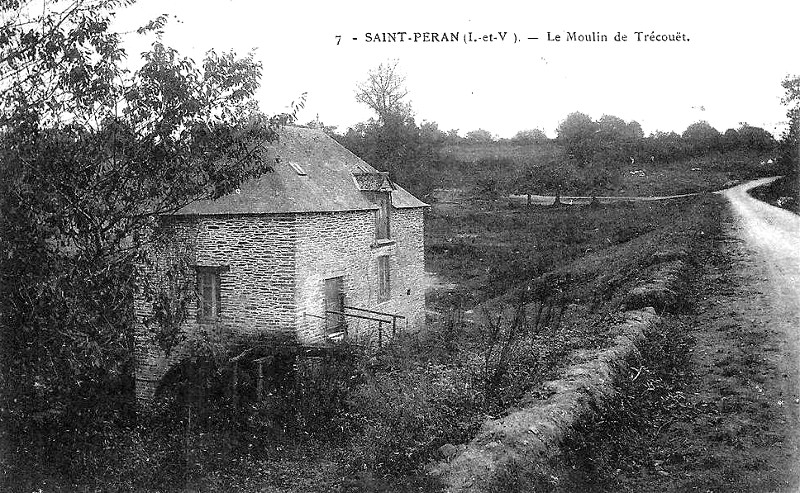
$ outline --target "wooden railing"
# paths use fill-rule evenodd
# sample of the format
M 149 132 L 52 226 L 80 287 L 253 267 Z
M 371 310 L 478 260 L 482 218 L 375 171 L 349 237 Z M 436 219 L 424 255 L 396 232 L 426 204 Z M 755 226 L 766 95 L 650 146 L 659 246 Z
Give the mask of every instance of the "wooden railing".
M 321 316 L 308 313 L 305 315 L 325 320 L 327 324 L 330 320 L 329 316 L 333 315 L 341 318 L 341 321 L 336 328 L 342 330 L 335 330 L 336 333 L 341 332 L 346 339 L 349 336 L 348 319 L 363 320 L 377 322 L 377 337 L 378 347 L 382 347 L 384 336 L 384 327 L 391 327 L 391 337 L 395 337 L 400 329 L 407 328 L 407 318 L 401 315 L 390 313 L 349 306 L 343 306 L 343 311 L 326 310 L 325 316 Z M 398 320 L 402 320 L 404 327 L 400 327 Z

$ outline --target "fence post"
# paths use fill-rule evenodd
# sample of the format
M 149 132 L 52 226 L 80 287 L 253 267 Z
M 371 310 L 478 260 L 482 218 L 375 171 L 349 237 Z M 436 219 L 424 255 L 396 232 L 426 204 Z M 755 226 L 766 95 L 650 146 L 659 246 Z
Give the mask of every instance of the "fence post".
M 238 359 L 234 364 L 231 385 L 231 396 L 234 406 L 238 406 L 238 369 L 239 371 L 238 364 Z
M 257 361 L 257 382 L 256 395 L 257 401 L 261 401 L 263 396 L 263 361 L 260 357 Z
M 378 342 L 379 350 L 382 346 L 382 321 L 379 321 L 378 330 Z

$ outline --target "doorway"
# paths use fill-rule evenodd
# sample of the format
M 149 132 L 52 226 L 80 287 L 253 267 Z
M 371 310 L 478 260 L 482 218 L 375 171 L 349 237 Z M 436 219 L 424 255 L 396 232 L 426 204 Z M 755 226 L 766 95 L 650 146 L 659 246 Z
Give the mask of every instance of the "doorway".
M 325 279 L 324 296 L 325 309 L 326 333 L 329 334 L 345 331 L 344 305 L 345 305 L 344 294 L 343 277 L 338 277 Z

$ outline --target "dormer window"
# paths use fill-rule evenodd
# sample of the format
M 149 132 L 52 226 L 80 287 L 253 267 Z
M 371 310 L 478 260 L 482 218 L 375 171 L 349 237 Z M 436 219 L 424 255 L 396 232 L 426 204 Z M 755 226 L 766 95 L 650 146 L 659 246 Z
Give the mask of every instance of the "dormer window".
M 376 244 L 386 244 L 391 237 L 390 219 L 391 221 L 391 193 L 393 189 L 393 185 L 389 180 L 387 173 L 373 172 L 353 173 L 354 182 L 358 189 L 362 191 L 369 200 L 379 208 L 375 212 L 375 234 Z
M 389 192 L 376 192 L 376 205 L 378 205 L 378 209 L 376 212 L 376 239 L 381 240 L 390 239 L 390 218 L 391 200 Z

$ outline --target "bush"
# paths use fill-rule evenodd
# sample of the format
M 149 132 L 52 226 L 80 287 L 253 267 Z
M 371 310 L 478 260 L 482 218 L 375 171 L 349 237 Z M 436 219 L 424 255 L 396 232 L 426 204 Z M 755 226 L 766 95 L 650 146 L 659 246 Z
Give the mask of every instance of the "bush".
M 430 364 L 409 372 L 390 372 L 373 375 L 353 394 L 353 404 L 348 416 L 353 422 L 364 423 L 349 446 L 348 470 L 352 471 L 367 470 L 386 475 L 398 475 L 411 472 L 435 457 L 436 450 L 446 443 L 461 443 L 469 438 L 483 421 L 482 398 L 477 389 L 473 387 L 470 373 L 467 368 Z

